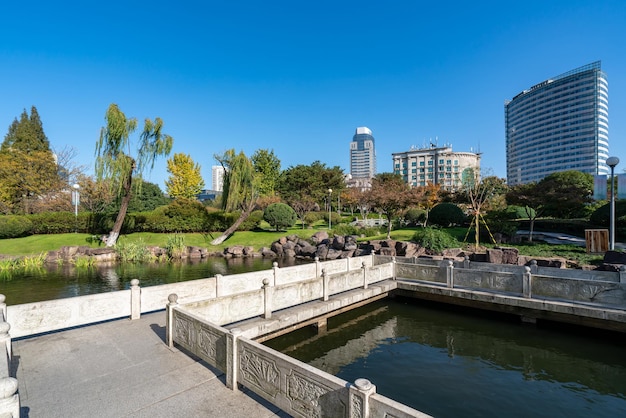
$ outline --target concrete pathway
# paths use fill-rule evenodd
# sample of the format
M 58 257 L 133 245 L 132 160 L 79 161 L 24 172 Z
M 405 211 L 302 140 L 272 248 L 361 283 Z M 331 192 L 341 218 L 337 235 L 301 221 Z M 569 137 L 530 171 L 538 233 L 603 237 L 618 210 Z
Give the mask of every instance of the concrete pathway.
M 151 417 L 243 417 L 247 418 L 290 417 L 284 412 L 247 391 L 235 393 L 225 386 L 223 374 L 195 358 L 177 349 L 170 350 L 164 343 L 165 329 L 165 311 L 141 316 L 140 320 L 119 320 L 45 335 L 13 342 L 13 375 L 18 378 L 21 403 L 21 417 Z

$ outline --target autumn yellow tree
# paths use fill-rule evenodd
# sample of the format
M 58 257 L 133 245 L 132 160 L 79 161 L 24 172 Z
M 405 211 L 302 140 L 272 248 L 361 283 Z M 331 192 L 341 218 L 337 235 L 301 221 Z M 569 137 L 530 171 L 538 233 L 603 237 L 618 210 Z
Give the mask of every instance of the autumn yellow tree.
M 175 198 L 179 198 L 194 199 L 201 191 L 204 187 L 205 183 L 201 175 L 201 168 L 199 164 L 194 162 L 190 155 L 182 153 L 176 153 L 173 157 L 167 160 L 167 170 L 170 175 L 166 183 L 166 190 L 170 197 Z

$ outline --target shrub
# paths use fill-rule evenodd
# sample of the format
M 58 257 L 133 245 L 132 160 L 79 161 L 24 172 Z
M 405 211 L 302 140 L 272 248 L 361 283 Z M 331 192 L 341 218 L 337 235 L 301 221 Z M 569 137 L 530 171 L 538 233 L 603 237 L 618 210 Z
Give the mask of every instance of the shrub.
M 239 231 L 249 231 L 254 230 L 258 228 L 260 223 L 263 219 L 264 211 L 260 210 L 254 210 L 248 217 L 238 228 Z
M 421 246 L 435 252 L 439 253 L 448 248 L 460 247 L 459 242 L 445 231 L 434 228 L 428 227 L 418 231 L 412 236 L 412 241 L 417 243 Z
M 185 238 L 183 235 L 175 234 L 167 237 L 167 241 L 165 247 L 167 254 L 170 259 L 181 259 L 186 252 Z
M 90 218 L 90 214 L 86 212 L 79 213 L 77 217 L 73 212 L 44 212 L 27 216 L 32 221 L 33 225 L 32 234 L 53 234 L 77 232 L 86 232 L 89 230 Z
M 339 224 L 333 228 L 333 233 L 336 235 L 360 235 L 360 230 L 355 227 L 355 226 L 349 224 L 343 223 Z
M 465 220 L 465 216 L 462 210 L 456 205 L 452 203 L 440 203 L 431 210 L 429 216 L 429 224 L 434 225 L 438 225 L 442 227 L 447 227 L 462 224 Z
M 310 226 L 314 224 L 321 219 L 320 215 L 316 212 L 309 212 L 304 216 L 304 220 L 305 224 Z
M 137 242 L 127 242 L 123 240 L 118 240 L 115 246 L 120 261 L 127 262 L 138 262 L 151 261 L 154 257 L 148 249 L 144 242 L 141 239 Z
M 590 222 L 595 225 L 602 226 L 609 226 L 610 218 L 610 202 L 598 208 L 591 214 L 590 218 Z M 615 218 L 617 226 L 626 226 L 626 200 L 615 200 Z
M 14 238 L 26 236 L 32 234 L 33 224 L 31 220 L 24 216 L 10 215 L 4 215 L 0 217 L 0 238 Z
M 417 226 L 422 224 L 426 219 L 426 211 L 421 209 L 415 208 L 409 208 L 404 215 L 404 219 L 408 226 Z
M 271 225 L 277 231 L 291 227 L 295 224 L 297 217 L 296 213 L 289 205 L 282 203 L 273 203 L 266 208 L 263 215 L 263 219 Z

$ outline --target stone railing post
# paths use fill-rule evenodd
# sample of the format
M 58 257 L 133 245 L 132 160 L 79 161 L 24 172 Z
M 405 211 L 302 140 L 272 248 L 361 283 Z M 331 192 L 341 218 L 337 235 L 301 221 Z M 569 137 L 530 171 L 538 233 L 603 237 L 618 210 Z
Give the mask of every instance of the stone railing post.
M 328 302 L 329 298 L 329 276 L 324 268 L 323 270 L 322 268 L 321 276 L 322 274 L 323 290 L 323 300 Z
M 222 279 L 223 275 L 219 274 L 215 274 L 216 281 L 215 282 L 215 288 L 216 286 L 215 293 L 216 297 L 218 297 L 223 296 L 219 293 L 221 292 L 220 286 Z
M 270 286 L 270 282 L 267 278 L 263 280 L 264 302 L 264 319 L 270 319 L 272 315 L 272 287 Z
M 531 273 L 533 274 L 537 274 L 538 272 L 538 265 L 536 260 L 531 260 L 530 265 Z
M 367 268 L 365 263 L 364 261 L 361 265 L 361 268 L 363 276 L 363 289 L 367 289 L 368 287 L 367 272 Z
M 278 277 L 280 268 L 278 266 L 278 262 L 274 261 L 272 265 L 273 267 L 273 282 L 270 284 L 275 287 L 278 282 Z
M 621 265 L 620 267 L 619 274 L 619 282 L 622 283 L 626 283 L 626 267 L 625 265 Z
M 469 256 L 465 256 L 463 262 L 463 268 L 468 269 L 470 268 L 470 261 Z
M 173 313 L 174 309 L 178 303 L 177 302 L 178 297 L 177 294 L 170 294 L 168 297 L 168 303 L 166 306 L 166 335 L 167 343 L 168 347 L 172 348 L 173 346 L 174 325 L 173 318 Z
M 18 383 L 17 379 L 10 377 L 2 377 L 0 380 L 0 415 L 3 417 L 20 418 L 20 410 L 21 408 L 19 396 L 17 392 L 18 388 Z
M 133 320 L 139 319 L 141 315 L 141 290 L 139 286 L 139 279 L 132 279 L 130 283 L 131 285 L 131 315 L 130 319 Z
M 7 355 L 10 362 L 12 355 L 12 349 L 11 338 L 9 332 L 10 328 L 10 324 L 4 321 L 0 321 L 0 346 L 5 346 Z
M 238 339 L 242 332 L 239 328 L 233 328 L 226 336 L 226 386 L 236 392 L 238 392 L 238 349 L 237 345 Z
M 314 261 L 316 265 L 316 277 L 320 277 L 321 273 L 322 275 L 321 264 L 319 259 L 320 258 L 316 256 L 314 259 Z
M 523 282 L 522 280 L 523 288 L 523 296 L 526 298 L 532 298 L 532 278 L 531 267 L 525 266 L 524 268 L 525 272 L 523 274 Z
M 397 280 L 397 270 L 396 272 L 397 265 L 397 261 L 395 256 L 393 256 L 392 259 L 391 264 L 392 262 L 392 278 L 393 280 Z
M 452 260 L 448 260 L 447 262 L 446 269 L 446 284 L 448 288 L 454 288 L 454 278 L 453 274 L 454 270 L 454 264 Z
M 370 418 L 370 412 L 369 399 L 371 395 L 376 393 L 376 386 L 372 384 L 368 379 L 360 378 L 355 380 L 354 384 L 349 386 L 349 412 L 348 416 L 352 418 Z
M 352 260 L 348 257 L 344 260 L 346 260 L 346 272 L 349 272 L 350 270 L 350 260 Z
M 2 318 L 5 320 L 7 320 L 7 306 L 5 302 L 6 301 L 6 297 L 4 294 L 0 294 L 0 313 L 2 314 Z

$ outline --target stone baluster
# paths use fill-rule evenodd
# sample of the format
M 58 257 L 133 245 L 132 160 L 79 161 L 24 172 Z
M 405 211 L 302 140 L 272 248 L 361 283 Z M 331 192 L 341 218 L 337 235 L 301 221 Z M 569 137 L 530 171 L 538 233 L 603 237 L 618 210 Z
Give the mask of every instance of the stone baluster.
M 448 288 L 454 288 L 454 264 L 452 260 L 448 260 L 446 264 L 446 283 Z
M 272 315 L 272 286 L 270 286 L 270 282 L 268 278 L 263 279 L 264 302 L 264 319 L 270 319 Z
M 9 332 L 10 328 L 10 324 L 4 321 L 0 321 L 0 346 L 4 346 L 6 348 L 6 352 L 9 360 L 11 359 L 12 355 L 12 349 L 11 338 Z
M 132 279 L 130 283 L 131 285 L 131 318 L 129 319 L 134 320 L 139 319 L 141 315 L 141 290 L 139 284 L 140 283 L 138 279 Z
M 371 383 L 368 379 L 360 378 L 355 380 L 354 384 L 349 386 L 349 412 L 348 416 L 352 418 L 369 418 L 370 414 L 369 399 L 371 395 L 376 393 L 376 386 Z
M 469 256 L 465 256 L 464 259 L 463 263 L 463 267 L 466 269 L 469 269 L 470 267 L 470 261 Z
M 238 340 L 242 333 L 241 329 L 237 328 L 233 328 L 226 335 L 226 386 L 236 392 L 238 392 L 238 354 L 238 350 L 237 346 Z
M 321 264 L 319 259 L 320 258 L 316 256 L 314 259 L 314 261 L 316 265 L 316 277 L 320 277 L 321 273 Z
M 173 313 L 174 309 L 178 303 L 178 294 L 170 294 L 168 297 L 168 303 L 166 306 L 166 333 L 167 343 L 168 347 L 172 348 L 174 343 L 173 338 L 174 330 Z
M 392 259 L 392 278 L 393 280 L 397 280 L 397 270 L 396 272 L 397 265 L 397 261 L 395 256 L 393 256 Z
M 525 272 L 523 274 L 523 296 L 526 298 L 532 298 L 532 278 L 531 267 L 525 266 L 524 268 Z
M 0 415 L 3 417 L 20 418 L 20 401 L 18 392 L 18 380 L 12 377 L 4 377 L 0 379 Z
M 367 269 L 365 262 L 363 262 L 361 266 L 361 267 L 363 274 L 363 289 L 367 289 L 368 288 Z
M 530 265 L 531 273 L 533 274 L 537 274 L 538 272 L 538 264 L 536 260 L 531 260 Z
M 625 265 L 621 265 L 619 271 L 619 282 L 622 283 L 626 283 L 626 267 Z
M 2 315 L 2 319 L 7 320 L 7 306 L 5 302 L 6 301 L 6 297 L 4 294 L 0 294 L 0 312 Z
M 322 274 L 321 272 L 322 277 L 323 287 L 323 300 L 328 302 L 329 298 L 329 276 L 325 269 L 322 269 Z
M 220 285 L 223 279 L 223 275 L 219 274 L 216 274 L 215 277 L 216 281 L 215 282 L 215 293 L 216 297 L 220 297 L 222 296 L 220 292 L 221 292 Z
M 280 269 L 278 266 L 278 262 L 274 261 L 272 265 L 273 267 L 273 281 L 271 284 L 272 286 L 276 286 L 279 281 L 278 275 L 280 274 Z

